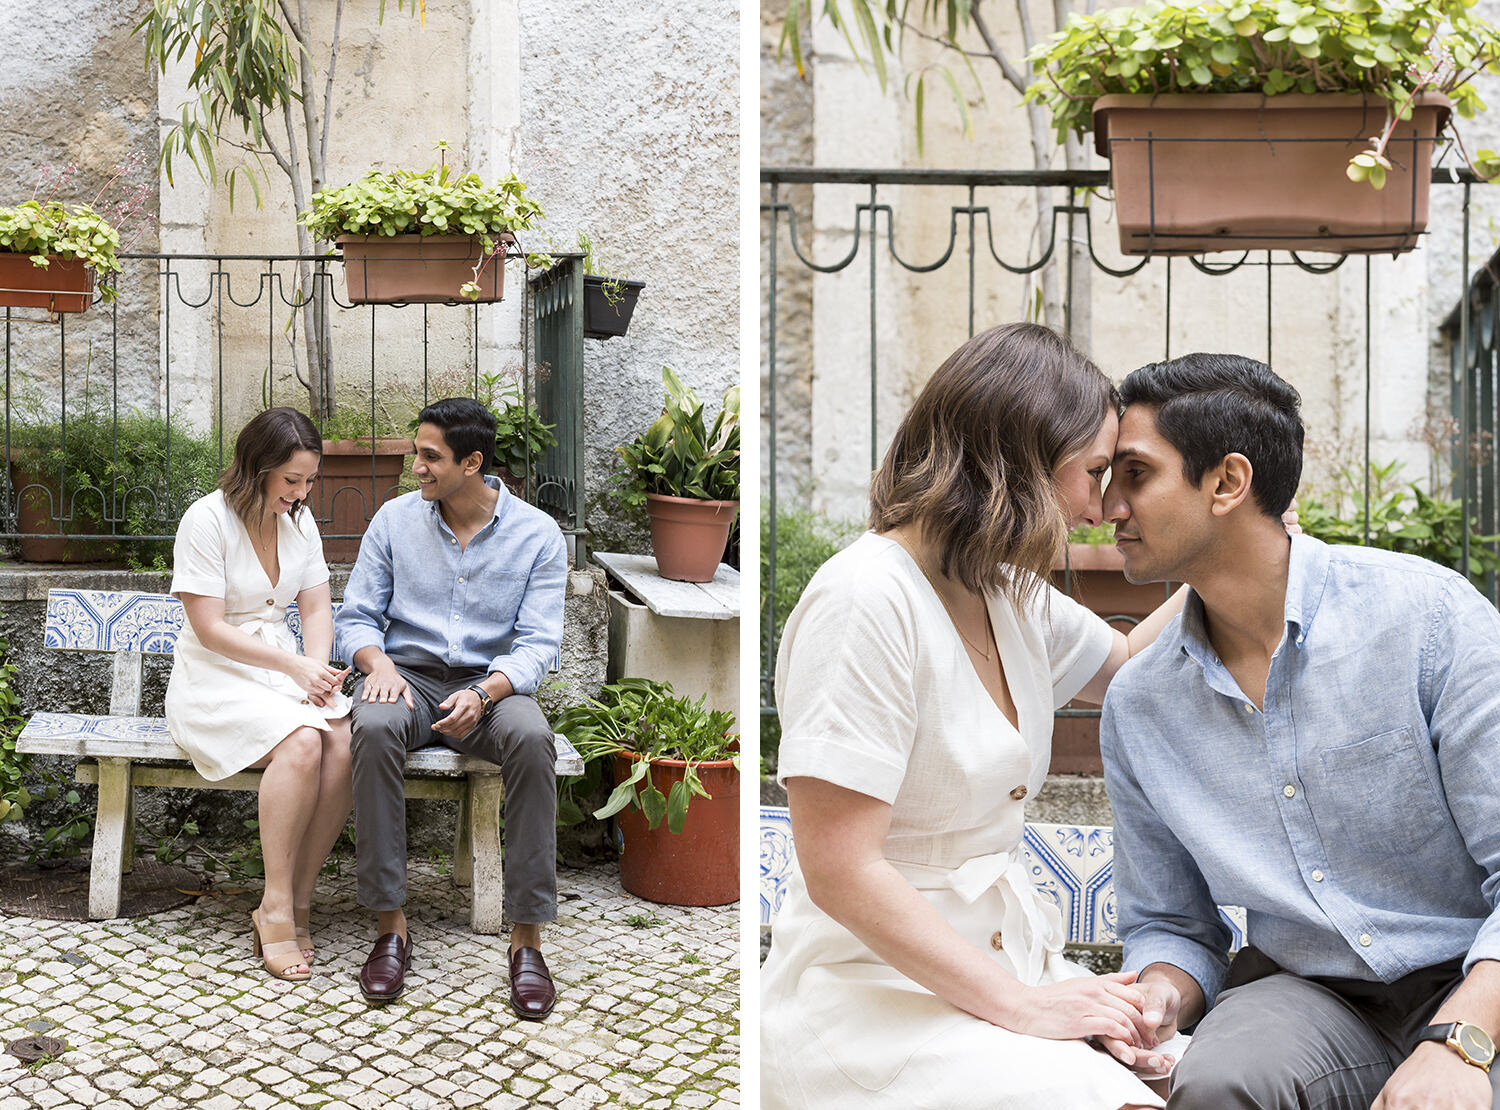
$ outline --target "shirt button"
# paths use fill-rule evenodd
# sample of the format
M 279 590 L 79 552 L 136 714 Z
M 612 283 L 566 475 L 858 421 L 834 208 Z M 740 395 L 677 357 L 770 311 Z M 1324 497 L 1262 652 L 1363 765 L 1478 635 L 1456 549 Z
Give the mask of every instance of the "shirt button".
M 1296 796 L 1296 790 L 1295 786 L 1289 784 L 1283 787 L 1283 792 L 1284 796 L 1290 799 Z
M 465 577 L 461 576 L 456 580 L 460 583 L 464 583 L 465 581 Z
M 460 649 L 457 644 L 450 644 L 450 651 L 456 652 Z
M 1247 702 L 1244 706 L 1245 711 L 1249 713 L 1254 713 L 1254 708 L 1253 704 Z
M 1360 945 L 1364 947 L 1369 947 L 1372 943 L 1372 939 L 1370 935 L 1366 933 L 1367 934 L 1361 934 L 1358 939 Z
M 1324 874 L 1320 869 L 1316 869 L 1311 872 L 1311 877 L 1314 882 L 1322 882 L 1324 879 Z
M 450 543 L 456 545 L 458 541 L 454 538 L 450 538 Z
M 990 939 L 990 942 L 993 949 L 998 950 L 1002 950 L 1002 933 L 999 931 L 995 931 Z
M 1028 793 L 1028 788 L 1024 785 L 1019 785 L 1010 792 L 1010 797 L 1015 800 L 1019 801 L 1025 798 Z

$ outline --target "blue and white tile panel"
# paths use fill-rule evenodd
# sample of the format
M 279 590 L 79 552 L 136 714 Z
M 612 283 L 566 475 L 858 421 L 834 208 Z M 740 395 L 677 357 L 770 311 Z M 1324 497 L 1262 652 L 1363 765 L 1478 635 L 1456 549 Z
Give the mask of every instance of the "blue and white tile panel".
M 1026 826 L 1021 850 L 1033 882 L 1040 892 L 1060 907 L 1070 943 L 1118 943 L 1117 912 L 1112 877 L 1113 833 L 1109 826 L 1081 826 L 1032 823 Z M 770 925 L 779 909 L 795 857 L 788 812 L 785 807 L 762 807 L 760 837 L 760 924 Z M 1237 950 L 1244 942 L 1244 912 L 1236 906 L 1219 909 L 1233 935 L 1232 948 Z
M 49 589 L 44 645 L 51 649 L 106 652 L 129 651 L 151 654 L 172 654 L 186 616 L 181 603 L 171 596 L 129 591 L 102 591 Z M 287 624 L 300 645 L 301 639 L 300 613 L 293 603 L 287 610 Z M 334 613 L 341 606 L 335 602 Z

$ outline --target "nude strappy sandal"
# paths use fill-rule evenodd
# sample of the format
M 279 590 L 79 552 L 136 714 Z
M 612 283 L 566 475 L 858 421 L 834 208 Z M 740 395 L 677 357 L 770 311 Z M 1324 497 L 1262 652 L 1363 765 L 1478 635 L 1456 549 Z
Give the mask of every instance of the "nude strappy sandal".
M 298 945 L 293 925 L 263 926 L 258 917 L 258 911 L 252 911 L 252 950 L 254 955 L 260 957 L 266 970 L 274 977 L 288 981 L 301 982 L 310 978 L 310 970 L 298 974 L 288 973 L 288 969 L 305 963 Z

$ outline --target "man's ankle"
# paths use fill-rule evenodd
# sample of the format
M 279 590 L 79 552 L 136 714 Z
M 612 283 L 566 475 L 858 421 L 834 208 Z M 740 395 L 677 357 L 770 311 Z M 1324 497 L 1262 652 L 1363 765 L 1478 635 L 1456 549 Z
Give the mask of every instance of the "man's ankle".
M 393 911 L 380 911 L 378 918 L 377 929 L 378 935 L 384 935 L 390 933 L 396 933 L 404 940 L 408 939 L 407 923 L 402 909 Z
M 510 946 L 510 951 L 513 952 L 521 948 L 530 948 L 541 950 L 541 926 L 533 924 L 529 925 L 515 922 L 512 927 Z

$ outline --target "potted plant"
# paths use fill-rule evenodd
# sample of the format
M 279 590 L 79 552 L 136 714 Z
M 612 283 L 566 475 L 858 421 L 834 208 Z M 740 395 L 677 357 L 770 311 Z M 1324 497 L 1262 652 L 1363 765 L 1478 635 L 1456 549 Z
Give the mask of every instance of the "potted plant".
M 652 548 L 663 578 L 704 583 L 713 579 L 737 512 L 739 488 L 739 388 L 726 390 L 720 412 L 711 427 L 706 428 L 702 402 L 667 366 L 662 367 L 667 397 L 662 415 L 635 440 L 616 449 L 625 463 L 619 478 L 623 502 L 632 509 L 645 505 L 650 518 Z
M 1466 0 L 1411 0 L 1396 7 L 1365 0 L 1327 0 L 1307 5 L 1271 0 L 1156 0 L 1139 6 L 1070 17 L 1065 27 L 1028 55 L 1038 77 L 1025 96 L 1048 107 L 1060 140 L 1093 130 L 1097 152 L 1109 158 L 1122 250 L 1129 254 L 1179 254 L 1222 249 L 1275 248 L 1367 253 L 1409 251 L 1426 225 L 1431 154 L 1452 110 L 1467 118 L 1484 107 L 1469 79 L 1500 59 L 1500 31 L 1470 13 Z M 1481 150 L 1475 165 L 1482 174 L 1497 167 L 1493 153 Z
M 355 303 L 496 302 L 503 297 L 504 255 L 516 231 L 528 229 L 543 215 L 539 206 L 525 196 L 526 186 L 512 174 L 494 185 L 486 185 L 476 173 L 459 173 L 442 163 L 423 171 L 371 171 L 354 183 L 320 189 L 298 220 L 320 239 L 335 239 L 342 248 L 350 300 Z
M 372 516 L 383 503 L 403 492 L 402 478 L 413 449 L 412 439 L 389 414 L 381 420 L 365 405 L 350 405 L 337 408 L 333 417 L 322 422 L 323 443 L 318 482 L 311 499 L 323 534 L 324 559 L 330 563 L 353 563 L 357 558 L 361 539 Z
M 586 763 L 609 761 L 616 784 L 606 804 L 594 813 L 595 818 L 615 818 L 621 841 L 621 883 L 627 891 L 652 901 L 683 906 L 723 905 L 739 899 L 739 738 L 730 712 L 706 710 L 703 700 L 676 696 L 669 683 L 629 677 L 602 688 L 599 698 L 566 709 L 553 726 L 570 739 Z
M 509 489 L 518 496 L 526 497 L 531 491 L 525 487 L 528 476 L 534 489 L 542 457 L 548 449 L 558 445 L 554 426 L 542 421 L 535 405 L 525 403 L 518 385 L 512 384 L 497 390 L 488 376 L 485 383 L 492 386 L 489 396 L 488 406 L 496 418 L 497 428 L 493 465 Z
M 578 235 L 578 246 L 584 257 L 585 280 L 584 321 L 584 335 L 589 338 L 606 339 L 626 334 L 638 299 L 645 283 L 639 280 L 632 280 L 622 271 L 616 273 L 613 264 L 604 260 L 589 233 L 581 231 Z
M 88 204 L 69 205 L 32 199 L 12 207 L 0 207 L 0 306 L 45 309 L 50 315 L 84 312 L 92 302 L 96 276 L 121 272 L 122 268 L 116 257 L 120 243 L 118 232 Z M 107 301 L 115 298 L 115 288 L 101 281 L 100 294 Z

